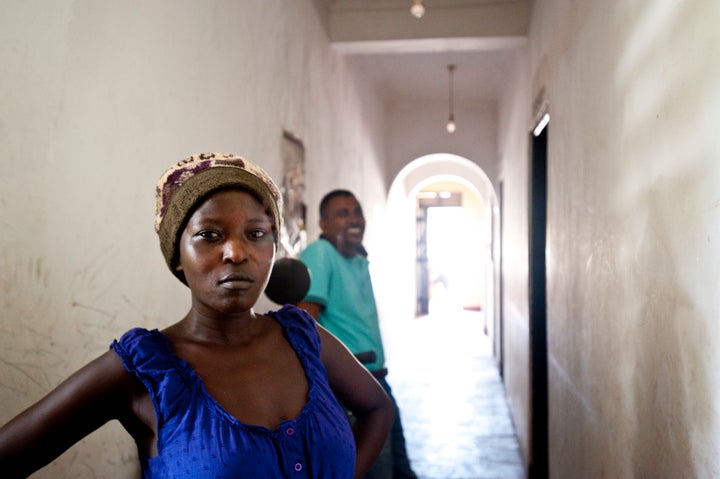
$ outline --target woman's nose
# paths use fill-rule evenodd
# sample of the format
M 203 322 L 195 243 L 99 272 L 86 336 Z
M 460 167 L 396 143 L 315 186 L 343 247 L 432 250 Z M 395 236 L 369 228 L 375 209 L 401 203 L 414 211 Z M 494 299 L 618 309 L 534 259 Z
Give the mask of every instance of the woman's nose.
M 246 250 L 245 245 L 243 240 L 239 238 L 228 238 L 225 242 L 223 246 L 223 261 L 227 261 L 235 263 L 240 263 L 245 259 L 246 255 Z

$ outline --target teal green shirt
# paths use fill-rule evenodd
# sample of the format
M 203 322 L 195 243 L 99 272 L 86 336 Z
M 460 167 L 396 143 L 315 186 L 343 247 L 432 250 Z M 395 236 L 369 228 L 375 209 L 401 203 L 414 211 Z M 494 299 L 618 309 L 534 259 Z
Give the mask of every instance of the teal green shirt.
M 329 241 L 322 239 L 312 242 L 298 257 L 310 270 L 311 284 L 304 301 L 318 303 L 324 307 L 318 316 L 318 322 L 326 328 L 348 347 L 353 354 L 374 351 L 377 357 L 376 362 L 364 365 L 371 371 L 382 369 L 385 361 L 376 305 L 368 266 L 369 262 L 365 256 L 357 255 L 351 258 L 344 258 Z

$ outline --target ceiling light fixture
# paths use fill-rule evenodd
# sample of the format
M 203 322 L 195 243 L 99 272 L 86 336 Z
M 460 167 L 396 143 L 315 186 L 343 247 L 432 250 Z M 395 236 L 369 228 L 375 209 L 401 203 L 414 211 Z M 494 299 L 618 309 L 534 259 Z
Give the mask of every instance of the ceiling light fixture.
M 410 9 L 410 13 L 416 18 L 419 19 L 423 17 L 425 13 L 425 7 L 422 0 L 413 0 L 413 3 Z
M 448 133 L 452 133 L 456 131 L 456 126 L 454 116 L 454 94 L 453 84 L 455 65 L 451 64 L 447 66 L 449 73 L 449 117 L 448 121 L 446 125 L 446 129 Z

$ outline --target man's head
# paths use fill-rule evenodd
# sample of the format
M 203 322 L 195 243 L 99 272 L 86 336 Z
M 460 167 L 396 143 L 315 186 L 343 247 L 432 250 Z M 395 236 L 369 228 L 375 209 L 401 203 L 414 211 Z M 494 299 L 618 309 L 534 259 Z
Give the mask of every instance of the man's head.
M 330 192 L 324 196 L 320 204 L 320 227 L 325 238 L 332 243 L 343 256 L 351 257 L 363 251 L 362 243 L 365 227 L 365 220 L 361 206 L 351 191 L 338 189 Z

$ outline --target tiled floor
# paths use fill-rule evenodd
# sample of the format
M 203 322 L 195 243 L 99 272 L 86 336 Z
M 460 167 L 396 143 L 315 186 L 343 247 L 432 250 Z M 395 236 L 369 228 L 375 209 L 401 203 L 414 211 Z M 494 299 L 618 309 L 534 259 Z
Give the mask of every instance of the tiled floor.
M 437 314 L 384 326 L 383 331 L 388 357 L 389 374 L 388 379 L 401 410 L 410 460 L 420 479 L 523 479 L 524 475 L 518 444 L 507 406 L 503 388 L 492 354 L 490 338 L 483 333 L 483 313 L 458 311 L 454 313 Z

